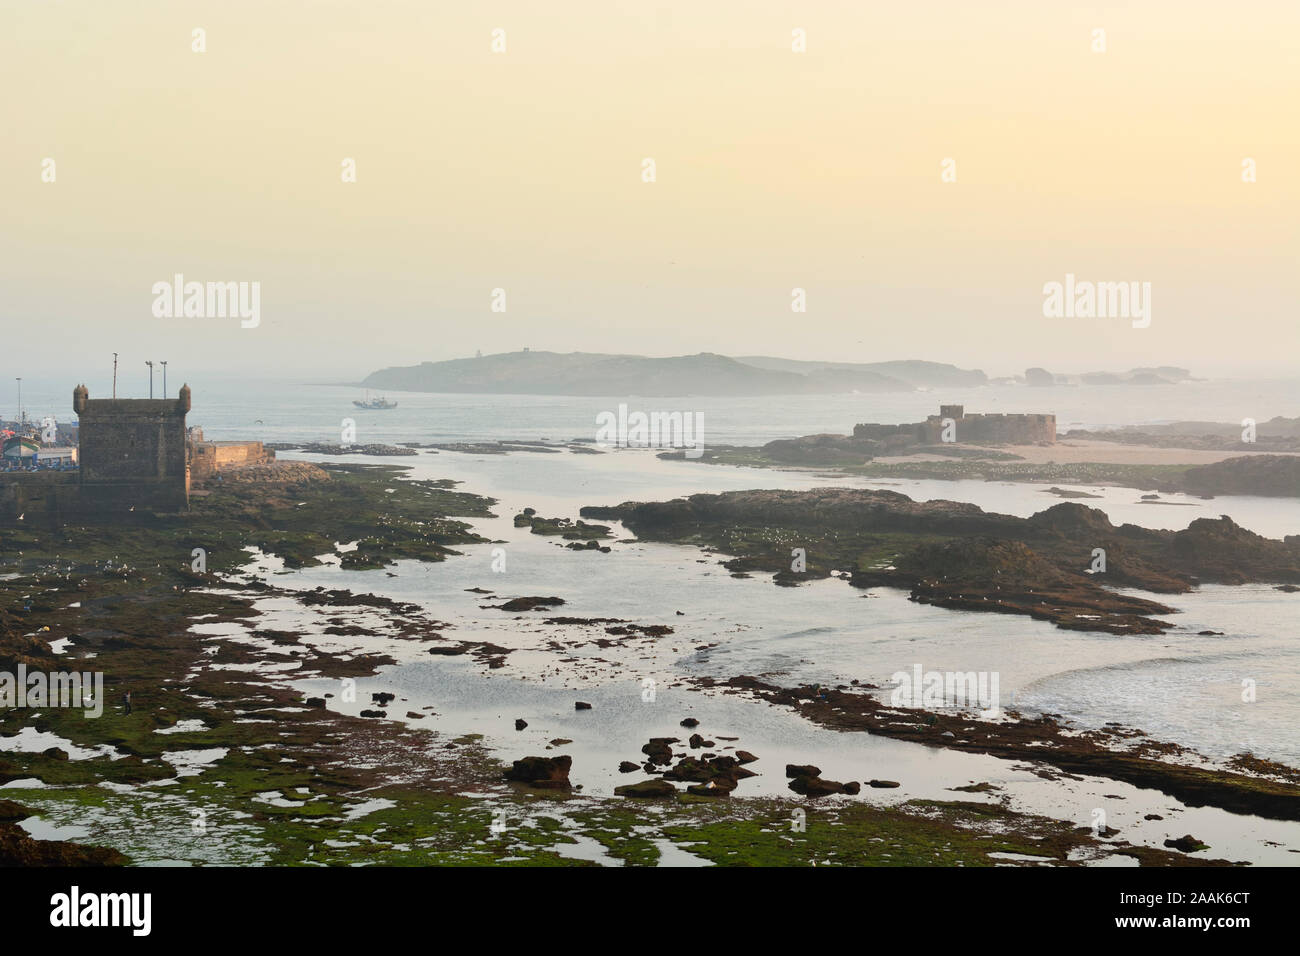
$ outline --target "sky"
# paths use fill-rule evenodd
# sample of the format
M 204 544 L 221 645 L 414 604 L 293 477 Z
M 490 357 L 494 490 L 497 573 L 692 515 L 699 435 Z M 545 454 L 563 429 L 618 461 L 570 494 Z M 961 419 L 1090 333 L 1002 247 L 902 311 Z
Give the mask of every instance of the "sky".
M 0 18 L 0 372 L 101 379 L 116 350 L 125 368 L 168 359 L 174 378 L 231 373 L 352 382 L 381 367 L 521 349 L 674 355 L 704 351 L 862 362 L 920 357 L 1007 375 L 1035 365 L 1066 373 L 1170 363 L 1203 375 L 1295 376 L 1300 346 L 1300 4 L 1289 2 L 875 2 L 558 0 L 554 3 L 333 0 L 5 0 Z M 250 329 L 231 316 L 156 316 L 154 286 L 179 274 L 188 281 L 260 283 L 260 321 Z M 1150 283 L 1150 325 L 1137 329 L 1127 317 L 1045 317 L 1045 283 L 1076 281 Z M 807 311 L 792 311 L 793 289 L 803 289 Z M 1256 182 L 1243 182 L 1243 161 L 1253 159 Z

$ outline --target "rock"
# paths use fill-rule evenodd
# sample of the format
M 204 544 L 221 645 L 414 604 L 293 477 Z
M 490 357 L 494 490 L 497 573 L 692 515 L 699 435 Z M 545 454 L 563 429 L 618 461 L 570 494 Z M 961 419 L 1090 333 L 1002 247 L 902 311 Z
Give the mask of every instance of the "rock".
M 23 806 L 10 800 L 0 799 L 0 822 L 15 822 L 34 815 L 34 812 Z
M 758 758 L 750 752 L 743 750 L 738 750 L 735 754 L 735 758 L 739 763 L 744 764 L 755 762 Z
M 640 765 L 629 761 L 622 761 L 619 765 L 619 773 L 628 773 L 635 772 L 639 769 L 641 769 Z
M 688 744 L 691 749 L 700 749 L 704 744 L 704 739 L 700 734 L 696 733 L 691 735 L 688 741 Z
M 462 645 L 450 645 L 448 646 L 438 646 L 430 647 L 427 652 L 432 655 L 453 656 L 466 654 L 467 648 Z
M 505 779 L 512 781 L 521 782 L 538 789 L 570 789 L 570 782 L 568 776 L 572 763 L 572 758 L 566 755 L 556 757 L 530 756 L 513 761 L 513 767 L 505 772 Z
M 873 788 L 896 788 L 900 787 L 900 783 L 896 781 L 877 779 L 868 780 L 868 785 Z
M 622 786 L 615 788 L 615 795 L 636 798 L 659 798 L 675 796 L 678 792 L 672 784 L 665 781 L 656 779 L 641 782 L 636 784 Z
M 367 718 L 384 718 L 387 716 L 385 711 L 379 710 L 368 709 L 360 711 L 360 716 Z
M 58 747 L 52 747 L 42 751 L 43 756 L 62 761 L 67 761 L 70 755 L 64 750 Z
M 673 756 L 671 744 L 678 742 L 678 738 L 652 738 L 648 744 L 642 746 L 642 752 L 648 756 L 650 764 L 670 764 Z
M 580 701 L 576 701 L 575 704 L 575 710 L 591 710 L 593 706 L 589 703 Z
M 680 722 L 680 726 L 688 728 L 693 728 L 699 726 L 699 720 L 693 717 L 689 717 L 684 719 Z
M 735 788 L 735 783 L 720 777 L 706 783 L 694 784 L 690 785 L 686 788 L 688 793 L 695 795 L 710 797 L 728 796 Z
M 1145 820 L 1152 821 L 1159 821 L 1164 819 L 1163 816 L 1156 814 L 1146 814 L 1144 817 Z
M 409 719 L 423 719 L 426 715 L 420 713 L 415 711 L 408 711 L 405 716 Z
M 376 692 L 372 694 L 372 701 L 382 707 L 387 705 L 395 699 L 395 694 L 384 692 Z
M 510 612 L 517 612 L 548 608 L 566 604 L 564 599 L 557 597 L 519 597 L 508 601 L 496 608 L 502 610 Z
M 1196 852 L 1200 850 L 1208 849 L 1208 845 L 1200 841 L 1188 833 L 1179 839 L 1167 839 L 1163 842 L 1165 847 L 1176 849 L 1186 853 Z
M 807 777 L 819 777 L 821 773 L 821 769 L 811 765 L 799 765 L 787 764 L 785 772 L 788 778 Z
M 564 738 L 554 738 L 548 742 L 553 746 L 563 746 L 573 743 L 572 739 Z
M 515 727 L 516 731 L 520 731 L 526 728 L 528 725 L 526 721 L 522 719 L 515 719 Z
M 707 782 L 718 775 L 718 771 L 710 765 L 693 757 L 685 757 L 677 765 L 663 774 L 664 778 L 670 780 L 701 782 Z
M 328 706 L 325 698 L 317 697 L 309 697 L 306 701 L 306 706 L 310 708 L 320 709 L 324 709 Z
M 843 791 L 845 794 L 855 795 L 859 794 L 861 789 L 861 784 L 855 780 L 842 785 Z
M 846 792 L 844 784 L 814 776 L 798 776 L 788 782 L 789 789 L 799 794 L 814 798 Z

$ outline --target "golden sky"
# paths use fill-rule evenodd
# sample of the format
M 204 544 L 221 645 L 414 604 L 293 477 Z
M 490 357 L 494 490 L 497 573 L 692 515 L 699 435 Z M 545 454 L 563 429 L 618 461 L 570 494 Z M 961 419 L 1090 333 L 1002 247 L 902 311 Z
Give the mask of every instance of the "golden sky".
M 377 367 L 521 348 L 672 354 L 702 351 L 864 361 L 921 357 L 1004 374 L 1035 364 L 1066 372 L 1174 363 L 1200 372 L 1293 372 L 1300 349 L 1300 2 L 833 2 L 525 2 L 9 0 L 0 7 L 0 330 L 7 341 L 37 333 L 49 347 L 28 358 L 38 367 L 97 362 L 111 350 L 190 366 L 363 374 Z M 178 273 L 196 281 L 261 281 L 261 325 L 243 330 L 234 319 L 155 319 L 151 286 Z M 1124 319 L 1045 319 L 1042 286 L 1069 273 L 1082 280 L 1151 282 L 1152 325 L 1136 330 Z M 794 287 L 807 289 L 808 313 L 790 312 Z M 492 289 L 506 289 L 508 312 L 490 312 Z M 341 182 L 343 159 L 356 159 L 357 182 Z M 644 157 L 655 159 L 657 182 L 641 182 Z M 1258 182 L 1242 183 L 1242 162 L 1256 160 Z M 794 29 L 806 31 L 807 53 L 791 52 Z M 206 53 L 192 52 L 193 29 L 206 31 Z M 505 30 L 506 52 L 491 52 L 493 29 Z M 956 182 L 941 182 L 943 159 L 955 160 Z M 55 160 L 56 182 L 41 182 L 44 159 Z M 1093 52 L 1093 29 L 1105 29 L 1106 52 Z

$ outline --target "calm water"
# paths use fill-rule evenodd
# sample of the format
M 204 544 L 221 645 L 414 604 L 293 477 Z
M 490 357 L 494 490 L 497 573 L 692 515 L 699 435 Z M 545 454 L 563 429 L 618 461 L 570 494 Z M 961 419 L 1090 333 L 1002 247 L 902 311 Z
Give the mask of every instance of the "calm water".
M 463 488 L 498 497 L 497 519 L 476 522 L 482 535 L 506 543 L 507 573 L 491 572 L 491 544 L 471 547 L 464 558 L 393 578 L 374 572 L 352 585 L 428 604 L 436 615 L 458 617 L 469 630 L 490 629 L 497 643 L 509 644 L 515 624 L 499 612 L 478 610 L 484 599 L 462 589 L 483 586 L 504 595 L 555 594 L 569 602 L 561 613 L 586 617 L 617 617 L 676 626 L 681 655 L 654 659 L 662 680 L 682 674 L 723 676 L 768 673 L 795 680 L 888 682 L 889 675 L 919 662 L 925 669 L 999 672 L 1004 705 L 1065 714 L 1090 727 L 1116 720 L 1218 757 L 1245 750 L 1300 764 L 1300 656 L 1294 637 L 1298 597 L 1263 585 L 1240 588 L 1208 587 L 1192 594 L 1158 598 L 1178 609 L 1173 632 L 1159 636 L 1122 636 L 1065 631 L 1027 618 L 954 612 L 911 603 L 903 592 L 885 589 L 864 592 L 832 579 L 793 589 L 775 587 L 767 578 L 736 579 L 695 548 L 645 543 L 615 546 L 610 555 L 567 552 L 550 540 L 513 528 L 510 516 L 529 506 L 544 515 L 575 515 L 582 505 L 754 486 L 800 488 L 826 484 L 815 476 L 661 461 L 648 452 L 632 451 L 596 456 L 564 454 L 491 456 L 444 453 L 405 459 L 414 476 L 462 479 Z M 1024 515 L 1056 502 L 1033 486 L 944 482 L 945 495 Z M 1300 501 L 1221 498 L 1209 503 L 1240 521 L 1250 512 L 1272 528 L 1300 529 Z M 1133 519 L 1157 527 L 1193 508 L 1149 509 L 1132 503 Z M 1240 702 L 1241 680 L 1256 681 L 1258 700 L 1248 705 Z M 893 489 L 925 498 L 905 482 Z M 1224 631 L 1223 637 L 1199 637 L 1201 630 Z M 717 642 L 706 654 L 691 649 Z
M 594 438 L 596 414 L 616 410 L 620 400 L 639 411 L 691 411 L 703 416 L 705 443 L 760 444 L 776 438 L 827 432 L 846 434 L 860 421 L 895 423 L 921 420 L 944 403 L 964 404 L 970 412 L 1055 413 L 1059 428 L 1097 428 L 1180 420 L 1240 422 L 1246 416 L 1261 422 L 1278 415 L 1300 415 L 1300 381 L 1208 381 L 1169 386 L 1109 386 L 1038 388 L 1003 386 L 865 395 L 661 399 L 391 393 L 399 408 L 385 411 L 361 411 L 351 404 L 366 394 L 359 388 L 211 379 L 189 379 L 194 398 L 189 424 L 204 426 L 207 437 L 219 439 L 249 438 L 270 441 L 339 441 L 342 418 L 357 421 L 357 442 L 440 441 L 487 439 Z M 71 419 L 72 382 L 23 381 L 23 401 L 30 419 L 52 414 L 64 422 Z M 119 382 L 119 397 L 147 397 L 147 379 L 143 388 Z M 0 392 L 0 417 L 13 417 L 16 396 Z M 92 398 L 110 395 L 110 382 L 87 381 Z M 185 377 L 181 370 L 171 369 L 168 389 L 175 395 Z

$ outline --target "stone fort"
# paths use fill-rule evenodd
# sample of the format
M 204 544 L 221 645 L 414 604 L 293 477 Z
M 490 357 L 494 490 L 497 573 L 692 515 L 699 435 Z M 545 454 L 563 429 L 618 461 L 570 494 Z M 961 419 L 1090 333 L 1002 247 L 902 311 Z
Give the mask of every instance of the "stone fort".
M 189 386 L 182 386 L 178 399 L 90 399 L 87 387 L 78 385 L 73 392 L 73 407 L 79 419 L 79 456 L 81 489 L 110 510 L 115 503 L 127 507 L 138 505 L 158 511 L 179 511 L 188 508 L 189 485 L 186 418 L 192 404 Z
M 940 405 L 939 415 L 929 415 L 924 422 L 897 425 L 859 424 L 854 426 L 854 438 L 888 441 L 892 444 L 941 444 L 946 420 L 950 420 L 954 427 L 953 433 L 958 443 L 1009 444 L 1053 444 L 1056 440 L 1056 427 L 1055 416 L 1051 414 L 967 414 L 963 405 Z
M 204 442 L 200 429 L 187 430 L 186 417 L 191 408 L 191 391 L 183 385 L 177 399 L 92 399 L 83 384 L 73 390 L 73 409 L 78 416 L 79 470 L 71 472 L 21 472 L 0 474 L 0 519 L 44 517 L 57 525 L 65 520 L 126 519 L 132 513 L 173 513 L 188 510 L 192 482 L 212 478 L 225 469 L 273 462 L 275 454 L 257 441 Z

